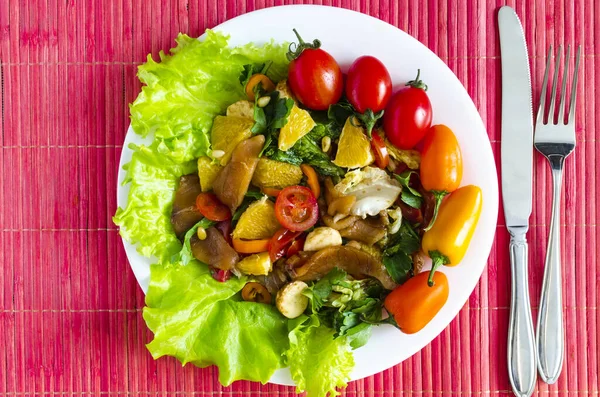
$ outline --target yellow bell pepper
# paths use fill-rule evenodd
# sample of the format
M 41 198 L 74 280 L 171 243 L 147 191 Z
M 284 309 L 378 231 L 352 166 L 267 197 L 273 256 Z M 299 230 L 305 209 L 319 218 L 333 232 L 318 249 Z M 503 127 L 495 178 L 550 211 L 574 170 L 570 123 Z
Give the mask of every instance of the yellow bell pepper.
M 424 233 L 422 244 L 423 251 L 432 259 L 432 267 L 428 281 L 429 285 L 433 286 L 433 276 L 436 270 L 442 265 L 451 266 L 457 265 L 463 258 L 471 240 L 480 216 L 482 205 L 482 191 L 478 186 L 468 185 L 455 190 L 441 205 L 437 219 L 432 228 Z

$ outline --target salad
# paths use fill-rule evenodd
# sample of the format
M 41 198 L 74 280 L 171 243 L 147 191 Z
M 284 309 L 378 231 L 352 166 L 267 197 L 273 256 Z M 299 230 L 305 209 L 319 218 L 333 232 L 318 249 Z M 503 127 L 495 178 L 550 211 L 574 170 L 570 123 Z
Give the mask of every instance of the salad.
M 426 326 L 446 303 L 450 285 L 440 267 L 459 265 L 467 249 L 481 213 L 482 193 L 478 186 L 461 186 L 463 164 L 459 144 L 450 127 L 432 124 L 432 108 L 419 70 L 415 78 L 394 93 L 389 72 L 381 61 L 371 56 L 361 56 L 350 65 L 346 75 L 318 40 L 306 43 L 294 29 L 297 43 L 229 47 L 227 36 L 208 30 L 204 42 L 180 34 L 170 56 L 160 52 L 160 63 L 149 58 L 137 71 L 143 90 L 130 106 L 133 131 L 143 137 L 152 136 L 151 145 L 131 145 L 132 159 L 125 167 L 130 188 L 127 205 L 118 209 L 113 219 L 124 239 L 136 245 L 139 253 L 154 259 L 143 316 L 154 337 L 147 346 L 154 359 L 167 355 L 201 367 L 217 365 L 223 386 L 242 379 L 266 383 L 278 368 L 288 367 L 299 392 L 318 397 L 337 394 L 337 388 L 345 386 L 354 365 L 352 351 L 367 343 L 373 326 L 391 325 L 406 333 L 416 333 Z M 424 270 L 427 257 L 431 258 L 431 269 Z

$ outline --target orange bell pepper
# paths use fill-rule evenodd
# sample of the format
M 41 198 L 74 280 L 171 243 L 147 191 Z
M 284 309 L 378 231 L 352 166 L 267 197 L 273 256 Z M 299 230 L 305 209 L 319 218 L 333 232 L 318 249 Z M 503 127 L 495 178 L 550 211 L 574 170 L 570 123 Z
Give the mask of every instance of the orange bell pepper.
M 276 89 L 275 85 L 270 78 L 263 74 L 258 73 L 251 76 L 246 85 L 245 90 L 247 96 L 249 100 L 253 102 L 255 99 L 255 95 L 254 90 L 256 86 L 260 83 L 265 91 L 270 92 Z
M 263 193 L 269 196 L 276 197 L 278 196 L 281 191 L 281 189 L 274 188 L 268 187 L 263 187 L 261 189 Z
M 436 203 L 432 219 L 429 224 L 425 229 L 427 231 L 432 227 L 437 218 L 439 208 L 444 197 L 458 188 L 462 179 L 463 167 L 461 151 L 456 137 L 450 128 L 444 125 L 435 125 L 430 128 L 425 138 L 423 149 L 421 154 L 420 175 L 422 186 L 428 191 L 432 192 L 436 200 Z
M 455 191 L 442 203 L 437 220 L 431 229 L 424 233 L 422 243 L 422 249 L 432 260 L 432 267 L 429 278 L 429 284 L 432 285 L 435 272 L 441 265 L 455 266 L 463 259 L 473 235 L 480 216 L 483 198 L 481 189 L 473 184 L 459 188 Z
M 444 273 L 439 272 L 435 273 L 434 278 L 435 283 L 433 287 L 428 287 L 428 271 L 420 273 L 392 291 L 386 298 L 384 302 L 384 306 L 388 312 L 393 318 L 396 324 L 404 333 L 411 334 L 417 332 L 433 319 L 447 301 L 449 293 L 449 287 L 447 278 Z
M 237 239 L 233 239 L 232 242 L 233 247 L 236 252 L 244 254 L 250 254 L 264 252 L 268 251 L 268 247 L 270 239 L 248 240 Z
M 312 192 L 314 196 L 318 199 L 320 195 L 320 186 L 317 173 L 310 165 L 306 164 L 301 164 L 301 169 L 307 178 L 307 183 Z

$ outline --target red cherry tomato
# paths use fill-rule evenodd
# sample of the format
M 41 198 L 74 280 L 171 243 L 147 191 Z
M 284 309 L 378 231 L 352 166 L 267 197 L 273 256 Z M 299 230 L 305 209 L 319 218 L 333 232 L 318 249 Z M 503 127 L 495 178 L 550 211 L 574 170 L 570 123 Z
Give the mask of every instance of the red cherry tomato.
M 384 169 L 388 166 L 389 162 L 389 156 L 387 148 L 383 139 L 378 133 L 372 134 L 371 147 L 375 156 L 375 163 L 379 168 Z
M 197 197 L 196 202 L 196 206 L 201 214 L 206 218 L 210 220 L 219 222 L 231 219 L 231 213 L 228 207 L 219 200 L 215 194 L 211 193 L 200 193 Z
M 288 245 L 297 237 L 302 233 L 300 232 L 294 232 L 285 228 L 281 228 L 275 233 L 269 242 L 268 249 L 271 261 L 274 262 L 285 255 Z
M 364 113 L 369 109 L 376 113 L 384 109 L 389 101 L 392 91 L 392 83 L 390 75 L 383 63 L 373 56 L 363 56 L 356 59 L 350 67 L 348 71 L 345 92 L 349 101 L 359 113 Z
M 294 240 L 290 245 L 287 250 L 286 255 L 288 258 L 294 255 L 303 250 L 304 245 L 306 237 L 300 236 Z
M 288 82 L 292 91 L 300 102 L 305 106 L 314 110 L 327 110 L 329 106 L 338 102 L 343 92 L 343 78 L 341 70 L 338 64 L 330 54 L 320 48 L 320 43 L 317 39 L 310 43 L 304 42 L 294 28 L 294 30 L 299 42 L 295 48 L 291 46 L 290 50 L 287 55 L 290 60 L 288 71 Z
M 430 101 L 426 93 L 427 86 L 419 79 L 419 72 L 416 79 L 408 83 L 407 86 L 393 94 L 385 110 L 383 118 L 383 125 L 387 138 L 398 148 L 406 150 L 414 148 L 415 145 L 421 141 L 431 125 L 432 119 L 432 109 Z
M 292 231 L 303 231 L 315 225 L 318 218 L 318 206 L 317 201 L 311 190 L 303 186 L 290 186 L 283 189 L 277 197 L 275 204 L 275 214 L 280 224 L 284 227 Z

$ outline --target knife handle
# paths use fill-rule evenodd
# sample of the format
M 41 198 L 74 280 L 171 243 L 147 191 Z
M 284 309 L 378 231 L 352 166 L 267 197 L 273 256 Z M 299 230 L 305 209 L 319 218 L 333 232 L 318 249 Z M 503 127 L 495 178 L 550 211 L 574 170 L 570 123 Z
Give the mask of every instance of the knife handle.
M 533 392 L 537 376 L 536 365 L 536 349 L 530 303 L 528 284 L 528 245 L 526 239 L 527 226 L 509 227 L 511 237 L 509 246 L 512 278 L 511 287 L 511 300 L 508 339 L 508 366 L 510 383 L 516 396 L 530 396 Z

